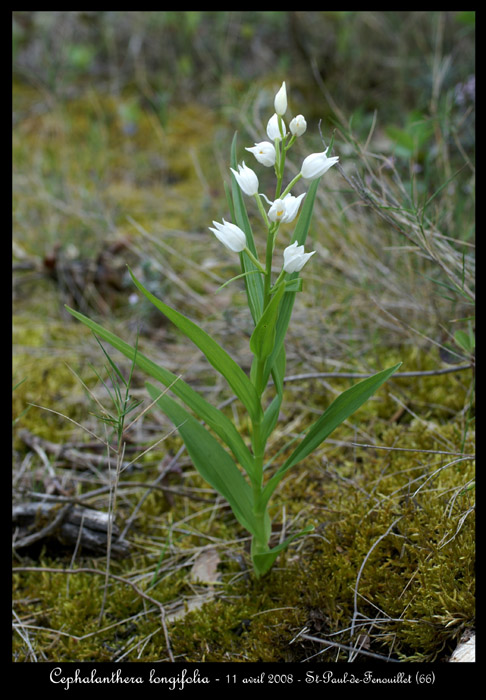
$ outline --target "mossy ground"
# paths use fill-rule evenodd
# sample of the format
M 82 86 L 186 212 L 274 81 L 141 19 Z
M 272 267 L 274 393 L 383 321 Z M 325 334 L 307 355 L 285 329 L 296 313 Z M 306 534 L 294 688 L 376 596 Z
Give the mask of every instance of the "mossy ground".
M 356 645 L 374 655 L 408 661 L 446 660 L 464 630 L 474 627 L 474 486 L 473 381 L 470 370 L 441 375 L 393 378 L 306 462 L 291 470 L 276 492 L 272 514 L 275 539 L 313 523 L 315 532 L 293 543 L 266 577 L 256 581 L 251 572 L 248 539 L 230 513 L 182 455 L 162 483 L 170 491 L 147 490 L 179 449 L 179 438 L 171 434 L 119 476 L 115 517 L 121 529 L 129 522 L 130 557 L 111 561 L 105 583 L 106 557 L 67 548 L 52 540 L 14 555 L 13 593 L 15 613 L 12 657 L 17 661 L 158 661 L 173 658 L 177 661 L 342 661 Z M 238 283 L 215 292 L 234 272 L 233 260 L 208 236 L 207 225 L 227 211 L 221 176 L 226 177 L 232 133 L 219 115 L 199 103 L 171 106 L 162 122 L 137 92 L 128 88 L 113 96 L 90 87 L 81 89 L 74 98 L 45 100 L 42 90 L 15 84 L 14 99 L 19 118 L 14 130 L 14 211 L 16 258 L 42 260 L 59 246 L 67 260 L 94 260 L 107 241 L 124 239 L 129 260 L 156 294 L 169 298 L 173 306 L 203 323 L 248 370 L 247 340 L 251 328 Z M 443 367 L 436 345 L 448 320 L 466 315 L 458 303 L 443 300 L 426 278 L 430 271 L 421 259 L 397 255 L 397 239 L 373 220 L 355 212 L 334 184 L 323 187 L 310 236 L 321 267 L 309 272 L 289 333 L 288 372 L 365 371 L 403 362 L 402 370 L 421 372 Z M 45 491 L 79 497 L 107 482 L 107 471 L 87 472 L 27 449 L 17 435 L 20 427 L 56 443 L 92 441 L 94 434 L 105 436 L 93 413 L 97 408 L 93 395 L 106 405 L 107 396 L 97 377 L 106 359 L 86 328 L 64 315 L 66 285 L 43 274 L 22 282 L 14 299 L 14 383 L 24 380 L 14 391 L 14 481 L 17 501 Z M 92 290 L 93 312 L 128 342 L 135 339 L 138 327 L 142 349 L 218 403 L 229 396 L 192 349 L 168 326 L 156 324 L 140 300 L 130 301 L 131 287 L 122 288 L 111 306 Z M 280 424 L 268 450 L 276 469 L 288 438 L 298 436 L 352 379 L 316 378 L 287 383 Z M 139 454 L 171 429 L 155 411 L 146 413 L 131 440 Z M 210 549 L 219 556 L 218 581 L 204 584 L 191 579 L 191 567 Z M 418 333 L 387 323 L 380 306 L 402 316 Z M 247 439 L 247 419 L 234 402 L 226 409 Z M 131 391 L 146 400 L 143 377 L 135 372 Z M 85 502 L 107 511 L 106 493 Z M 394 272 L 387 279 L 375 264 Z M 126 377 L 130 368 L 123 359 L 119 363 Z M 343 645 L 317 643 L 316 638 Z
M 265 578 L 256 581 L 251 572 L 247 540 L 224 505 L 217 502 L 188 464 L 181 484 L 210 500 L 204 504 L 176 495 L 170 502 L 154 491 L 140 509 L 130 538 L 134 552 L 128 560 L 111 562 L 110 572 L 136 583 L 140 589 L 165 606 L 168 616 L 211 590 L 213 599 L 167 625 L 171 649 L 175 660 L 288 662 L 308 659 L 331 661 L 347 659 L 347 652 L 305 638 L 321 638 L 349 646 L 359 637 L 368 652 L 408 661 L 432 661 L 449 656 L 463 631 L 473 626 L 475 610 L 474 575 L 473 461 L 459 455 L 473 453 L 473 438 L 470 427 L 466 434 L 460 407 L 467 399 L 468 385 L 461 373 L 423 379 L 396 379 L 361 411 L 355 422 L 366 426 L 374 443 L 390 450 L 356 447 L 353 426 L 343 427 L 315 455 L 290 473 L 276 495 L 273 519 L 276 542 L 284 523 L 288 532 L 312 522 L 316 531 L 294 544 Z M 34 565 L 39 571 L 13 573 L 17 616 L 26 628 L 23 636 L 14 635 L 14 657 L 18 660 L 29 658 L 32 648 L 42 659 L 108 661 L 123 655 L 124 660 L 143 662 L 169 659 L 158 607 L 142 598 L 128 585 L 110 578 L 103 622 L 98 624 L 104 589 L 104 576 L 92 573 L 49 573 L 48 569 L 70 568 L 70 553 L 60 551 L 56 557 L 45 546 L 35 560 L 25 556 L 15 559 L 14 566 Z M 406 415 L 398 422 L 389 422 L 397 406 L 389 395 L 399 386 L 419 403 L 433 397 L 438 408 L 429 410 L 425 419 Z M 213 585 L 192 582 L 189 574 L 197 554 L 215 547 L 220 557 L 218 582 Z M 123 523 L 131 512 L 134 501 L 121 490 L 116 522 Z M 105 559 L 80 554 L 74 565 L 104 571 Z M 149 465 L 143 478 L 149 479 L 154 467 Z M 172 476 L 171 483 L 181 485 L 180 477 Z M 446 414 L 439 407 L 449 404 Z

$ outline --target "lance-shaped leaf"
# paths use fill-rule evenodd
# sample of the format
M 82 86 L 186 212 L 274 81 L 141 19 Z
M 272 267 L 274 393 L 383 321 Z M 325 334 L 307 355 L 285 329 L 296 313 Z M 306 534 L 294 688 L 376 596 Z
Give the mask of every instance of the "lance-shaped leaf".
M 280 350 L 276 357 L 273 365 L 271 369 L 272 374 L 277 391 L 282 398 L 283 395 L 283 385 L 285 376 L 286 366 L 286 355 L 285 346 L 281 344 Z
M 202 420 L 219 436 L 232 451 L 236 459 L 251 476 L 253 468 L 253 457 L 233 424 L 227 416 L 209 403 L 185 382 L 181 378 L 147 358 L 140 350 L 134 348 L 113 333 L 79 312 L 66 307 L 71 314 L 86 325 L 98 336 L 106 341 L 136 364 L 138 368 L 167 387 L 187 405 Z
M 264 501 L 267 502 L 280 480 L 287 471 L 311 453 L 342 423 L 368 400 L 377 389 L 400 367 L 401 362 L 393 366 L 359 382 L 345 391 L 336 398 L 317 421 L 311 427 L 305 437 L 294 451 L 269 481 L 264 490 Z
M 285 290 L 285 285 L 282 283 L 272 297 L 260 318 L 250 339 L 250 348 L 254 355 L 262 361 L 269 356 L 274 347 L 275 341 L 275 329 L 280 301 Z
M 237 396 L 245 406 L 253 420 L 259 420 L 261 416 L 261 406 L 253 384 L 241 368 L 215 340 L 195 323 L 167 305 L 152 294 L 140 283 L 130 271 L 133 280 L 138 289 L 151 301 L 154 306 L 179 328 L 203 353 L 211 364 L 227 381 Z
M 169 418 L 178 430 L 196 469 L 207 482 L 222 496 L 227 500 L 240 524 L 252 534 L 258 537 L 260 533 L 253 511 L 253 494 L 250 486 L 230 456 L 216 440 L 200 423 L 175 401 L 165 394 L 160 397 L 160 391 L 154 386 L 147 384 L 148 391 L 159 407 Z
M 282 393 L 277 393 L 274 397 L 265 411 L 262 423 L 262 439 L 265 444 L 272 432 L 277 422 L 282 401 Z
M 255 257 L 258 257 L 251 227 L 242 193 L 233 173 L 231 175 L 231 188 L 233 203 L 234 222 L 245 232 L 248 248 Z M 263 283 L 260 275 L 254 275 L 252 274 L 245 277 L 245 284 L 250 311 L 255 324 L 256 325 L 263 311 Z M 240 256 L 242 271 L 246 273 L 258 269 L 246 253 L 242 252 Z M 231 166 L 234 170 L 237 168 L 236 141 L 237 134 L 235 133 L 232 143 L 231 150 Z

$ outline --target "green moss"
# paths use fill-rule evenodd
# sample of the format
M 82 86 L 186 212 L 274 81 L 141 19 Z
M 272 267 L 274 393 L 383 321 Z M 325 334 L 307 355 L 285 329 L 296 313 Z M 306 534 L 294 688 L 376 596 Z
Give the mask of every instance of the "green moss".
M 13 373 L 14 385 L 19 383 L 13 392 L 13 418 L 16 429 L 24 428 L 46 439 L 58 441 L 61 435 L 71 432 L 73 427 L 65 419 L 51 411 L 55 411 L 75 420 L 83 420 L 86 415 L 86 406 L 82 400 L 84 393 L 78 380 L 65 362 L 60 363 L 56 352 L 51 354 L 45 349 L 53 344 L 53 337 L 50 333 L 57 334 L 54 326 L 50 329 L 45 325 L 38 324 L 29 319 L 18 317 L 15 322 L 14 331 L 15 352 L 13 359 Z M 78 396 L 79 402 L 73 401 L 73 396 Z M 78 334 L 81 339 L 86 333 L 82 332 Z
M 305 628 L 310 635 L 350 644 L 349 630 L 355 609 L 354 593 L 357 589 L 357 632 L 361 631 L 361 623 L 367 619 L 370 639 L 369 650 L 405 660 L 431 661 L 450 651 L 464 630 L 474 624 L 474 523 L 472 514 L 455 534 L 470 499 L 466 494 L 457 502 L 455 511 L 449 515 L 447 509 L 450 498 L 450 484 L 432 504 L 427 497 L 415 499 L 417 505 L 408 503 L 402 489 L 396 498 L 384 498 L 381 504 L 375 505 L 353 486 L 331 487 L 325 500 L 315 504 L 317 510 L 326 509 L 314 537 L 308 537 L 298 556 L 292 551 L 259 583 L 245 581 L 226 590 L 226 594 L 239 602 L 231 607 L 230 623 L 222 613 L 228 609 L 219 602 L 209 604 L 174 627 L 170 635 L 185 660 L 199 660 L 203 654 L 208 660 L 241 659 L 252 661 L 300 661 L 322 650 L 318 645 L 303 641 L 290 645 L 290 641 Z M 318 657 L 324 661 L 337 660 L 334 650 Z M 387 492 L 394 492 L 398 483 L 390 476 Z M 235 628 L 244 630 L 236 641 L 231 635 Z M 377 465 L 370 475 L 375 477 L 382 465 Z M 402 517 L 390 531 L 398 513 Z
M 454 390 L 458 402 L 467 400 L 468 388 L 466 378 L 458 374 L 426 378 L 430 393 L 435 388 L 439 401 L 428 410 L 426 429 L 420 419 L 391 424 L 389 419 L 397 406 L 390 399 L 390 388 L 383 388 L 360 419 L 380 446 L 405 447 L 406 451 L 385 451 L 347 446 L 348 432 L 345 426 L 335 442 L 330 441 L 283 480 L 273 508 L 275 538 L 279 537 L 284 505 L 287 528 L 314 523 L 315 533 L 294 544 L 264 579 L 256 580 L 250 574 L 249 555 L 241 533 L 227 508 L 219 518 L 208 517 L 200 503 L 176 496 L 169 505 L 163 495 L 154 492 L 144 503 L 131 534 L 137 553 L 134 560 L 116 564 L 115 572 L 127 576 L 138 568 L 148 572 L 143 580 L 150 581 L 162 551 L 169 539 L 181 555 L 212 542 L 235 542 L 221 549 L 221 580 L 213 600 L 169 625 L 172 653 L 181 661 L 300 661 L 319 653 L 318 660 L 329 661 L 346 658 L 346 654 L 301 638 L 299 632 L 349 645 L 355 643 L 357 634 L 366 629 L 369 651 L 404 660 L 432 661 L 449 654 L 463 631 L 474 625 L 474 490 L 467 487 L 474 475 L 472 460 L 434 452 L 413 452 L 419 450 L 472 453 L 474 439 L 469 433 L 460 449 L 464 435 L 461 413 L 442 412 L 442 399 Z M 69 635 L 82 636 L 95 630 L 102 597 L 102 581 L 88 574 L 71 575 L 67 592 L 65 576 L 37 573 L 14 575 L 15 598 L 38 601 L 33 609 L 48 611 L 44 627 L 69 630 Z M 118 625 L 113 631 L 76 641 L 72 636 L 54 638 L 43 632 L 37 639 L 48 658 L 105 660 L 121 645 Z M 164 604 L 195 595 L 188 578 L 188 566 L 166 571 L 164 558 L 157 583 L 149 592 Z M 133 628 L 133 648 L 143 647 L 139 660 L 166 659 L 165 641 L 156 632 L 158 621 L 142 615 Z M 143 602 L 126 586 L 110 581 L 105 620 L 127 621 L 143 609 Z M 421 379 L 395 379 L 409 396 L 422 394 Z M 185 487 L 198 490 L 206 486 L 192 470 L 186 474 Z M 17 637 L 14 650 L 20 660 L 25 652 L 25 644 Z M 170 529 L 180 518 L 190 519 L 185 527 Z M 123 520 L 131 511 L 121 504 L 118 515 Z M 349 635 L 354 615 L 355 637 Z

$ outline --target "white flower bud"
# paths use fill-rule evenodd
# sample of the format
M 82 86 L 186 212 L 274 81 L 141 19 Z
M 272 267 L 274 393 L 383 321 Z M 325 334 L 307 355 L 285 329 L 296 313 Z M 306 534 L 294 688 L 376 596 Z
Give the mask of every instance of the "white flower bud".
M 305 119 L 302 115 L 298 115 L 292 119 L 289 125 L 290 132 L 294 135 L 298 137 L 304 134 L 307 128 L 307 124 Z
M 279 128 L 279 118 L 277 114 L 274 114 L 267 123 L 267 127 L 266 132 L 268 137 L 271 141 L 275 141 L 277 139 L 282 139 L 282 135 Z M 283 132 L 284 136 L 286 133 L 286 128 L 285 124 L 282 119 Z
M 287 109 L 287 99 L 286 86 L 284 81 L 281 87 L 277 93 L 274 100 L 274 104 L 275 110 L 278 115 L 283 116 Z

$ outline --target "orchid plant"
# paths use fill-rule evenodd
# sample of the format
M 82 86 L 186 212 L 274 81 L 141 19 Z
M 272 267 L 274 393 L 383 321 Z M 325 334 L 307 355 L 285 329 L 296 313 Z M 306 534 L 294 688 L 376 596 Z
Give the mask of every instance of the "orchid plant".
M 239 255 L 241 273 L 232 279 L 243 278 L 253 327 L 249 345 L 253 358 L 250 373 L 246 373 L 220 345 L 198 325 L 156 297 L 131 273 L 134 284 L 167 318 L 199 348 L 216 371 L 222 375 L 247 412 L 251 428 L 251 436 L 247 443 L 226 413 L 212 405 L 181 378 L 156 364 L 138 350 L 79 312 L 69 309 L 72 314 L 135 363 L 138 367 L 171 391 L 181 402 L 177 401 L 166 392 L 147 382 L 148 393 L 176 427 L 196 468 L 202 476 L 230 505 L 236 519 L 251 534 L 251 556 L 255 575 L 259 577 L 269 571 L 279 554 L 297 537 L 312 530 L 310 526 L 272 547 L 272 527 L 270 513 L 270 501 L 285 474 L 318 448 L 325 439 L 369 398 L 398 368 L 399 364 L 360 381 L 337 397 L 308 429 L 285 459 L 276 470 L 266 458 L 266 446 L 277 425 L 284 394 L 286 359 L 284 343 L 296 295 L 302 288 L 301 271 L 316 252 L 304 252 L 317 189 L 321 177 L 338 162 L 338 157 L 328 155 L 329 149 L 306 156 L 297 175 L 284 188 L 285 164 L 288 151 L 307 130 L 306 119 L 300 114 L 290 121 L 288 131 L 284 119 L 288 107 L 285 81 L 274 98 L 275 112 L 267 123 L 267 138 L 246 149 L 262 166 L 275 169 L 276 185 L 272 200 L 261 192 L 257 173 L 243 162 L 237 163 L 235 134 L 231 150 L 231 187 L 228 191 L 228 202 L 232 221 L 214 222 L 210 230 L 229 251 Z M 259 255 L 244 198 L 254 199 L 266 243 L 264 258 Z M 279 254 L 281 228 L 296 221 L 290 242 Z M 307 191 L 297 195 L 291 193 L 300 179 L 309 185 Z

